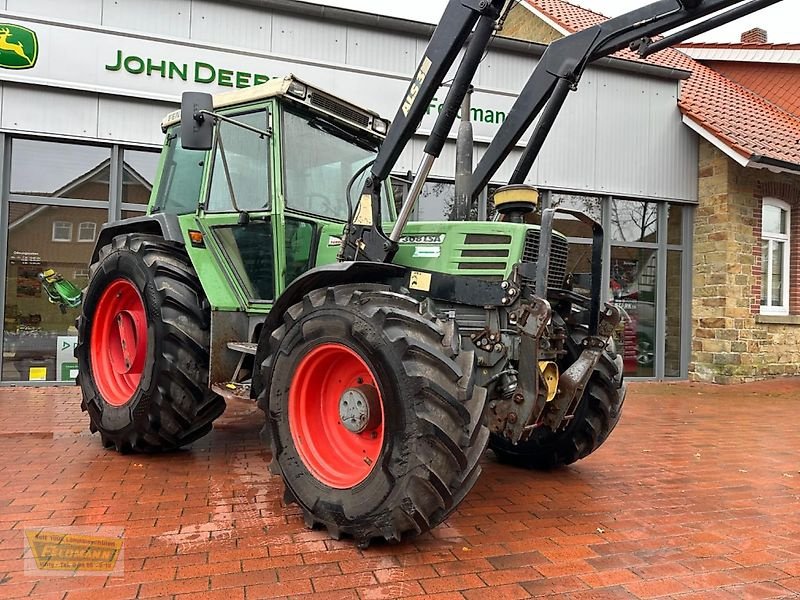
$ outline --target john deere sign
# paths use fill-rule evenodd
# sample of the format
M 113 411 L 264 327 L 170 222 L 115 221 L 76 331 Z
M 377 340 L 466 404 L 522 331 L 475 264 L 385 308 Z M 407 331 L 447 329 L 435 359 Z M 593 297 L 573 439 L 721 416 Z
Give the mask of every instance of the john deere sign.
M 266 82 L 271 78 L 267 75 L 245 71 L 220 68 L 206 62 L 196 61 L 191 63 L 170 61 L 162 59 L 145 58 L 134 55 L 125 55 L 122 50 L 117 50 L 115 58 L 111 63 L 104 66 L 107 71 L 124 71 L 133 75 L 145 75 L 149 77 L 158 77 L 204 84 L 216 84 L 223 87 L 234 87 L 241 88 Z
M 16 25 L 5 23 L 0 23 L 0 68 L 9 69 L 29 69 L 35 65 L 38 55 L 38 42 L 36 33 L 29 29 Z

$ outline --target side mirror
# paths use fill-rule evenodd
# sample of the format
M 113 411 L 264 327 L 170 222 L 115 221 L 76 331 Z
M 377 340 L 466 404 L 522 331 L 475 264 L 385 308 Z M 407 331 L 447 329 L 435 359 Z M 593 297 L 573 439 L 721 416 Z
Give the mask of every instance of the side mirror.
M 180 137 L 181 145 L 186 150 L 208 150 L 212 148 L 213 132 L 213 121 L 202 111 L 213 112 L 213 100 L 210 94 L 199 92 L 184 92 L 182 96 Z

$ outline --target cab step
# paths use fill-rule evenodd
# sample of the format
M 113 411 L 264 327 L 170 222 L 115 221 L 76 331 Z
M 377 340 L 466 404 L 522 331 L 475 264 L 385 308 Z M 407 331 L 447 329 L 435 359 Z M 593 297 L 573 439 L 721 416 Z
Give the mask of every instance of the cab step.
M 257 348 L 257 343 L 245 342 L 227 342 L 228 349 L 239 352 L 243 354 L 251 355 L 255 356 Z

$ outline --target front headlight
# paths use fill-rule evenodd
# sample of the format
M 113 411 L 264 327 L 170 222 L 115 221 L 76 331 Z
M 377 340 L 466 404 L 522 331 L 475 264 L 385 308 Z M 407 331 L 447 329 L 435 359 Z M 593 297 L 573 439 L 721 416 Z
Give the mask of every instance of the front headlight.
M 374 118 L 373 121 L 372 127 L 375 132 L 381 135 L 386 135 L 389 125 L 388 121 L 378 118 Z

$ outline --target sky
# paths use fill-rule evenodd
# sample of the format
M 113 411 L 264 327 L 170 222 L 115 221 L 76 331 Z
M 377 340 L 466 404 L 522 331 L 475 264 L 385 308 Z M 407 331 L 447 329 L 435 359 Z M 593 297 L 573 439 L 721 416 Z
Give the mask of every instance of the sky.
M 767 30 L 770 42 L 778 43 L 787 42 L 800 43 L 800 29 L 796 26 L 800 19 L 800 2 L 796 0 L 783 0 L 777 4 L 700 36 L 696 41 L 717 42 L 738 42 L 741 33 L 754 27 L 760 27 Z M 398 2 L 367 0 L 304 0 L 313 3 L 346 8 L 433 23 L 437 23 L 448 0 L 405 0 Z M 609 16 L 614 16 L 647 4 L 647 0 L 573 0 L 573 3 Z

